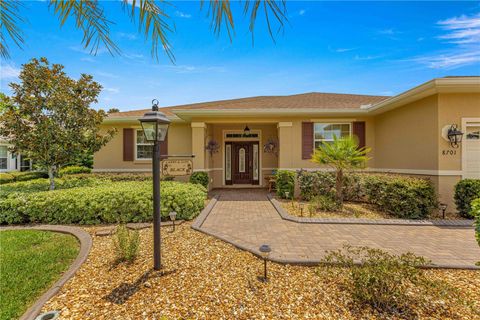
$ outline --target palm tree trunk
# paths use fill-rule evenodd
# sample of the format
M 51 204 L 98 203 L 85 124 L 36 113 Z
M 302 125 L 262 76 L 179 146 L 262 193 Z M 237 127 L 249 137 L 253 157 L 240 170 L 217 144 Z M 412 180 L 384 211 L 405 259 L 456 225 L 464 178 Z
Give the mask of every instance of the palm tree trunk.
M 339 169 L 341 170 L 337 170 L 336 175 L 336 194 L 337 202 L 341 205 L 343 205 L 343 170 Z

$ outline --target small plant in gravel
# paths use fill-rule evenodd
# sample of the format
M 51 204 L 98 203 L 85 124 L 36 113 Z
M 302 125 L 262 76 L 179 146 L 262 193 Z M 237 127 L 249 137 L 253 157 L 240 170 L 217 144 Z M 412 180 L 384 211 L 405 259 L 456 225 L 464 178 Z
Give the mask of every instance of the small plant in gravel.
M 130 263 L 134 261 L 138 254 L 140 239 L 138 230 L 130 230 L 124 225 L 119 225 L 116 230 L 115 236 L 113 237 L 114 247 L 117 255 L 118 261 L 126 261 Z
M 357 307 L 369 305 L 379 312 L 400 315 L 410 318 L 416 318 L 415 311 L 420 306 L 436 312 L 448 312 L 447 301 L 454 301 L 462 303 L 455 289 L 443 281 L 430 279 L 426 274 L 424 267 L 428 265 L 429 261 L 422 257 L 409 253 L 398 255 L 393 255 L 382 250 L 365 247 L 356 247 L 346 246 L 341 250 L 331 251 L 326 255 L 317 271 L 319 275 L 338 283 L 342 289 L 348 292 Z
M 313 198 L 310 202 L 310 206 L 312 206 L 314 210 L 313 212 L 321 211 L 325 211 L 332 212 L 337 211 L 341 209 L 341 205 L 336 201 L 334 197 L 326 195 L 318 195 Z

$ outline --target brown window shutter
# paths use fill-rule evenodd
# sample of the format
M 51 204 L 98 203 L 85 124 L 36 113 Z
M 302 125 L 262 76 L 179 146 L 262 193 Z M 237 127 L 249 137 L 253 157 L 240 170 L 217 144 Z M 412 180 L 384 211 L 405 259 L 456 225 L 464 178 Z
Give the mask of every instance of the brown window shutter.
M 134 149 L 135 145 L 134 140 L 134 129 L 130 128 L 124 128 L 123 131 L 123 161 L 133 161 L 134 159 Z
M 353 122 L 353 129 L 352 131 L 354 136 L 355 136 L 358 138 L 359 148 L 362 148 L 366 146 L 366 139 L 365 126 L 365 122 L 363 121 L 359 121 L 361 122 Z
M 313 123 L 311 122 L 302 122 L 302 159 L 310 159 L 312 155 L 314 147 L 313 134 L 314 136 L 313 127 Z
M 160 159 L 162 160 L 168 158 L 166 157 L 162 157 L 168 155 L 168 132 L 167 134 L 164 141 L 162 142 L 160 142 Z

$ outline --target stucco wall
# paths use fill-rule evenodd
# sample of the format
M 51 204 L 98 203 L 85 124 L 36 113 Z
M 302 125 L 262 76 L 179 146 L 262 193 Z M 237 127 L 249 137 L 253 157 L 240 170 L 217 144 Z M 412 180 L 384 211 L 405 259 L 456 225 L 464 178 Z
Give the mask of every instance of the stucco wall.
M 140 129 L 142 127 L 129 124 L 112 124 L 114 125 L 104 126 L 105 129 L 113 127 L 117 129 L 117 132 L 111 141 L 100 150 L 94 154 L 94 170 L 125 171 L 146 171 L 151 170 L 151 160 L 123 161 L 123 128 L 135 128 Z M 190 154 L 192 149 L 191 142 L 192 137 L 190 124 L 182 124 L 172 123 L 169 129 L 168 138 L 168 154 Z
M 375 117 L 375 168 L 396 169 L 438 170 L 438 122 L 437 95 L 428 97 L 379 115 Z

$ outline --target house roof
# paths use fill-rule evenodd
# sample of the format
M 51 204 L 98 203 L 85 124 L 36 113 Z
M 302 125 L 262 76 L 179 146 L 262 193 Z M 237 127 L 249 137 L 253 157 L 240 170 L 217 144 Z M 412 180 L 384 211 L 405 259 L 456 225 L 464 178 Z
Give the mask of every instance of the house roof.
M 308 93 L 283 96 L 262 96 L 225 100 L 164 107 L 159 109 L 167 115 L 174 115 L 176 111 L 195 110 L 236 110 L 240 109 L 244 110 L 259 109 L 358 109 L 362 106 L 377 103 L 388 98 L 388 96 L 358 95 L 354 94 L 325 93 L 312 92 Z M 110 118 L 131 117 L 140 117 L 151 109 L 138 110 L 114 113 L 109 114 Z
M 263 96 L 234 99 L 164 107 L 159 109 L 173 120 L 187 119 L 193 115 L 223 116 L 228 115 L 232 116 L 261 115 L 274 113 L 279 115 L 298 114 L 327 114 L 331 115 L 340 114 L 378 114 L 433 94 L 444 92 L 480 92 L 480 76 L 451 76 L 442 78 L 433 79 L 418 86 L 392 97 L 384 96 L 330 93 L 320 93 L 316 92 L 283 96 Z M 107 122 L 136 120 L 151 109 L 143 109 L 108 114 Z M 248 110 L 248 115 L 244 112 Z

